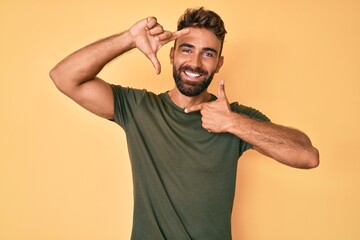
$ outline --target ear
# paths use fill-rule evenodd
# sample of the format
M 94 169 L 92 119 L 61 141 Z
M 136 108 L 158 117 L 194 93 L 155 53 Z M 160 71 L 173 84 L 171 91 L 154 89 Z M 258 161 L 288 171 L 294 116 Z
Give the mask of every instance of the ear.
M 172 47 L 170 51 L 169 58 L 170 58 L 170 62 L 173 66 L 174 60 L 174 47 Z
M 224 62 L 224 57 L 222 56 L 220 56 L 219 59 L 216 69 L 216 73 L 218 73 Z

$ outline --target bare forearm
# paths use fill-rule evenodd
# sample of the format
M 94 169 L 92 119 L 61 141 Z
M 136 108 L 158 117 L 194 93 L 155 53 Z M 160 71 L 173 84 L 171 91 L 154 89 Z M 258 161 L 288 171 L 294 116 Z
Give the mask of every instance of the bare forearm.
M 188 107 L 184 111 L 188 113 L 196 111 L 200 111 L 202 118 L 202 124 L 203 128 L 210 132 L 219 133 L 229 132 L 233 134 L 252 145 L 254 149 L 282 163 L 293 167 L 302 168 L 315 168 L 319 163 L 319 157 L 317 149 L 313 147 L 309 138 L 303 133 L 297 130 L 268 122 L 264 122 L 253 119 L 245 115 L 232 112 L 225 93 L 224 81 L 220 81 L 218 88 L 218 97 L 217 101 L 205 102 Z
M 267 122 L 262 122 L 248 117 L 234 113 L 232 115 L 232 120 L 227 130 L 245 141 L 253 145 L 254 149 L 284 164 L 298 168 L 315 168 L 319 163 L 319 157 L 317 149 L 313 147 L 310 140 L 307 135 L 295 129 Z
M 75 52 L 67 57 L 59 63 L 51 70 L 50 75 L 56 85 L 60 88 L 65 88 L 73 86 L 77 86 L 94 78 L 101 70 L 104 66 L 115 58 L 127 51 L 135 47 L 132 41 L 131 35 L 127 31 L 120 34 L 114 35 L 91 44 Z

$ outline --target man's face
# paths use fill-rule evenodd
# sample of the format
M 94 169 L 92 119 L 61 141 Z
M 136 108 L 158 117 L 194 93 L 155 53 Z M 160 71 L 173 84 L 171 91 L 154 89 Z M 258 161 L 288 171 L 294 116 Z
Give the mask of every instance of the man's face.
M 170 56 L 171 62 L 173 65 L 173 76 L 177 87 L 181 93 L 187 96 L 196 96 L 206 90 L 215 75 L 219 70 L 223 63 L 223 57 L 219 56 L 221 48 L 221 41 L 209 30 L 202 28 L 190 28 L 190 33 L 176 40 L 175 47 L 171 49 Z

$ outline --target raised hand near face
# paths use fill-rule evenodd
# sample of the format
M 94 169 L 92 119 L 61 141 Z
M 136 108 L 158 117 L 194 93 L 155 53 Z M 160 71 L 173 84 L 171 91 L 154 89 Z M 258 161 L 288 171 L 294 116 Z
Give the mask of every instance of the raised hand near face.
M 202 124 L 203 128 L 210 132 L 218 133 L 225 132 L 230 123 L 231 125 L 232 116 L 232 112 L 225 92 L 224 79 L 219 83 L 218 90 L 218 100 L 210 102 L 205 102 L 200 104 L 194 105 L 185 109 L 185 112 L 189 113 L 196 111 L 200 111 L 202 118 Z
M 163 28 L 157 21 L 156 17 L 148 17 L 134 24 L 129 30 L 131 36 L 135 45 L 152 63 L 158 75 L 161 71 L 161 66 L 159 61 L 157 58 L 157 53 L 162 46 L 172 41 L 189 33 L 189 29 L 181 29 L 183 30 L 173 32 L 165 30 Z

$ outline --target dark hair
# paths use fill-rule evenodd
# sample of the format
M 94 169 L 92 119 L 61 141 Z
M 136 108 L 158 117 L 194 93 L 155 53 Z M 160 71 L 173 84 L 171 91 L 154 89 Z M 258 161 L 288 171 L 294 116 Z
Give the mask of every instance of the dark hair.
M 205 10 L 204 7 L 200 7 L 202 8 L 194 9 L 187 9 L 183 15 L 179 18 L 178 23 L 177 30 L 181 30 L 181 29 L 189 27 L 200 28 L 204 28 L 209 30 L 214 33 L 219 40 L 221 40 L 221 46 L 222 46 L 227 32 L 225 28 L 224 23 L 220 16 L 216 13 L 212 11 L 208 10 Z

